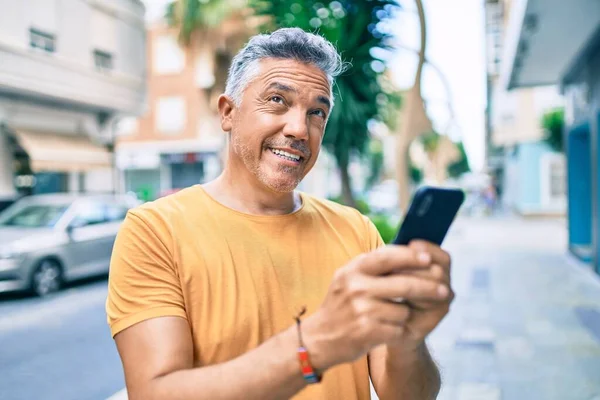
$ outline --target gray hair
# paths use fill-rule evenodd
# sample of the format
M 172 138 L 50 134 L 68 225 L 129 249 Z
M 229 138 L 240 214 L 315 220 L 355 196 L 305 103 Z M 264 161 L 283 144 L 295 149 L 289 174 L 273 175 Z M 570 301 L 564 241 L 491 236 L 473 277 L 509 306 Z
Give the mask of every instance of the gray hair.
M 241 103 L 243 92 L 249 83 L 260 74 L 260 60 L 267 58 L 290 59 L 316 66 L 325 73 L 331 87 L 333 87 L 334 81 L 347 67 L 332 44 L 321 36 L 307 32 L 299 28 L 281 28 L 269 34 L 261 34 L 253 36 L 243 49 L 233 58 L 226 85 L 225 94 L 231 98 L 238 107 Z

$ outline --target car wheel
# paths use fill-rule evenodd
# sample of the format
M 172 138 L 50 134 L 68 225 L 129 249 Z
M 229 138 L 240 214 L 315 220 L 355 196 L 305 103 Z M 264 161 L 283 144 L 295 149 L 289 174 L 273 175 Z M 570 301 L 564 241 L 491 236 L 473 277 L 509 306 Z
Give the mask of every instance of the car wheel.
M 61 268 L 58 262 L 54 260 L 47 259 L 42 261 L 36 269 L 32 277 L 31 289 L 35 295 L 42 297 L 57 291 L 60 289 L 62 281 L 62 273 Z

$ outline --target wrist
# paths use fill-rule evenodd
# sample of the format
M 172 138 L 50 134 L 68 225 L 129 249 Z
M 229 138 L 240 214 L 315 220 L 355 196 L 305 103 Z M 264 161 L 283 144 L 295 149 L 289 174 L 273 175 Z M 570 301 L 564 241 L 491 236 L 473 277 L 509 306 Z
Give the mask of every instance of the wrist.
M 424 340 L 416 342 L 405 342 L 401 344 L 393 345 L 386 345 L 386 362 L 396 364 L 410 364 L 423 358 L 428 352 L 426 344 Z
M 304 345 L 310 356 L 311 363 L 314 369 L 321 375 L 328 369 L 332 367 L 336 363 L 331 360 L 331 356 L 327 349 L 330 349 L 330 346 L 322 333 L 323 331 L 317 315 L 313 315 L 303 320 L 301 328 Z
M 293 375 L 301 376 L 301 372 L 297 355 L 298 347 L 298 338 L 296 326 L 290 326 L 290 327 L 275 337 L 277 341 L 277 348 L 275 352 L 280 360 L 285 360 L 282 365 L 286 365 L 286 370 Z

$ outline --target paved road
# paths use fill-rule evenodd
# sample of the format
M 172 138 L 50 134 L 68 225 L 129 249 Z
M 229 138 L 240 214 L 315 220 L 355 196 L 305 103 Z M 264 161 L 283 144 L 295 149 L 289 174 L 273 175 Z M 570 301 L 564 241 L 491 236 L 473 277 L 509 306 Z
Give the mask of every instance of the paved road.
M 0 400 L 94 400 L 105 399 L 124 386 L 120 361 L 105 321 L 104 304 L 106 296 L 106 278 L 79 283 L 47 299 L 39 299 L 13 295 L 0 295 Z

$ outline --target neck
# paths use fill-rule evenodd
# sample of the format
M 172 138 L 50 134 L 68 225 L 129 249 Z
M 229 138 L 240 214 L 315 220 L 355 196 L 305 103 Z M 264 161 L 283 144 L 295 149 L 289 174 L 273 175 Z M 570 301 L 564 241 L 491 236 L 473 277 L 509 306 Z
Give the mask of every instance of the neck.
M 275 192 L 261 185 L 252 174 L 240 174 L 236 172 L 227 164 L 222 174 L 219 177 L 203 186 L 206 192 L 217 201 L 226 206 L 233 209 L 244 213 L 256 215 L 282 215 L 291 213 L 299 209 L 301 205 L 301 200 L 299 194 L 295 192 L 283 193 Z

